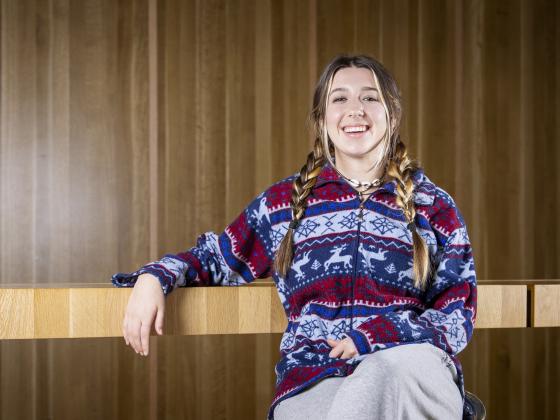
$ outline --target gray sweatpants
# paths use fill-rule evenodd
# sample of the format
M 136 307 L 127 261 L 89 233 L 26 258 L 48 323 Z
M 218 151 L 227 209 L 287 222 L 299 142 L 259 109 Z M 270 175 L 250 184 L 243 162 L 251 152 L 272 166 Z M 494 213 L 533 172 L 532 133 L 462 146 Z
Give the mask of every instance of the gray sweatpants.
M 429 343 L 401 345 L 378 351 L 366 356 L 350 376 L 325 378 L 304 391 L 280 402 L 274 410 L 274 420 L 373 420 L 399 420 L 440 419 L 445 420 L 462 419 L 463 405 L 458 383 L 457 372 L 452 360 L 444 351 Z

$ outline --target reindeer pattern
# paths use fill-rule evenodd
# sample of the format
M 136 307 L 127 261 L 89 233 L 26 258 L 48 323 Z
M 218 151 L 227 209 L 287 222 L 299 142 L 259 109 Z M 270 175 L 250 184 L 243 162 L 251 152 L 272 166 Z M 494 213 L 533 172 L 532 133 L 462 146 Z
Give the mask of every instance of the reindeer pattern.
M 341 212 L 330 218 L 321 215 L 305 219 L 295 238 L 293 262 L 288 275 L 287 287 L 297 289 L 308 285 L 328 274 L 353 274 L 354 269 L 360 275 L 368 274 L 378 282 L 394 286 L 403 286 L 407 288 L 413 288 L 414 281 L 412 247 L 412 238 L 407 235 L 405 222 L 393 221 L 391 226 L 379 224 L 374 213 L 367 215 L 362 222 L 359 237 L 356 231 L 356 224 L 347 223 L 354 218 L 355 211 L 345 212 Z M 332 228 L 338 231 L 349 229 L 347 235 L 341 235 L 338 241 L 328 242 L 320 236 L 334 222 L 338 225 Z M 437 249 L 435 236 L 427 232 L 421 232 L 434 259 Z M 375 231 L 375 226 L 379 226 L 379 231 Z
M 381 282 L 386 281 L 393 283 L 411 283 L 413 278 L 412 261 L 412 238 L 402 215 L 397 214 L 394 219 L 389 219 L 381 213 L 369 210 L 364 213 L 360 226 L 360 234 L 357 233 L 358 223 L 358 209 L 348 209 L 326 214 L 304 217 L 294 233 L 294 256 L 291 277 L 301 285 L 307 284 L 319 275 L 349 273 L 356 268 L 359 273 L 369 273 Z M 288 221 L 272 225 L 272 241 L 275 252 L 288 229 Z M 421 229 L 420 233 L 428 245 L 430 253 L 435 256 L 437 240 L 433 232 Z M 336 237 L 324 236 L 330 232 L 337 233 Z

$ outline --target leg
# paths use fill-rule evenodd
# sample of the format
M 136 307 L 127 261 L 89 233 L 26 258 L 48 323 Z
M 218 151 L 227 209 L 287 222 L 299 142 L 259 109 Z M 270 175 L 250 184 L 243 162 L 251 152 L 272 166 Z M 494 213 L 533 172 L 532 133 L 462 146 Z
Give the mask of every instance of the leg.
M 329 377 L 320 381 L 302 392 L 284 400 L 279 403 L 274 410 L 274 420 L 315 420 L 324 419 L 335 394 L 345 378 L 337 377 Z
M 360 420 L 372 419 L 381 420 L 453 419 L 462 420 L 463 405 L 460 391 L 457 385 L 457 371 L 451 360 L 444 351 L 428 343 L 401 345 L 372 353 L 361 362 L 352 375 L 347 377 L 335 396 L 327 416 L 327 420 L 341 420 L 345 419 Z

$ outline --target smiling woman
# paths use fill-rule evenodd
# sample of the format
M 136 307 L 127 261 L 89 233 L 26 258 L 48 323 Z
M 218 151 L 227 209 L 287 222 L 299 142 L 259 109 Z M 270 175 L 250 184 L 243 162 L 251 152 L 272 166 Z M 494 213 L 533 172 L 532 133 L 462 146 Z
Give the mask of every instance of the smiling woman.
M 178 286 L 247 284 L 257 278 L 273 277 L 288 323 L 281 340 L 275 393 L 268 414 L 268 419 L 360 419 L 431 418 L 460 419 L 467 410 L 461 364 L 456 356 L 465 348 L 473 333 L 477 300 L 474 261 L 465 223 L 451 196 L 431 182 L 419 165 L 408 157 L 407 150 L 398 133 L 401 117 L 400 96 L 394 79 L 378 61 L 366 56 L 339 56 L 327 65 L 316 86 L 311 114 L 316 140 L 301 171 L 279 181 L 260 193 L 220 235 L 208 231 L 200 236 L 195 247 L 177 254 L 168 254 L 132 273 L 116 273 L 112 282 L 118 286 L 134 286 L 123 323 L 123 338 L 138 352 L 145 354 L 152 322 L 161 335 L 165 296 Z
M 326 126 L 329 137 L 335 148 L 335 158 L 338 170 L 349 177 L 364 180 L 379 179 L 383 174 L 381 164 L 384 152 L 383 147 L 387 129 L 386 112 L 377 90 L 374 75 L 371 70 L 362 68 L 348 67 L 338 71 L 333 78 L 326 113 Z

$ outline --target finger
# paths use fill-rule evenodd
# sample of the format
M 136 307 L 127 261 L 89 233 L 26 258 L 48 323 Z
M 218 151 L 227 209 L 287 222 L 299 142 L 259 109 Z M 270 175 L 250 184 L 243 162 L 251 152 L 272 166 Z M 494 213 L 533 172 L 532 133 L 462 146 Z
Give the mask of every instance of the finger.
M 353 357 L 352 351 L 347 349 L 345 349 L 341 357 L 343 359 L 348 359 L 352 357 Z
M 339 341 L 330 339 L 327 339 L 328 344 L 332 347 L 333 347 L 337 345 L 338 345 Z
M 124 320 L 123 319 L 122 329 L 123 337 L 126 344 L 128 346 L 129 344 L 127 336 L 127 321 L 128 323 L 126 316 Z
M 151 321 L 147 321 L 149 322 L 143 322 L 141 326 L 141 355 L 147 356 L 148 355 L 149 347 L 149 341 L 151 326 Z
M 339 357 L 339 356 L 342 352 L 342 346 L 335 346 L 331 351 L 329 355 L 331 356 L 329 357 L 335 358 Z
M 157 307 L 154 307 L 152 311 L 149 312 L 148 317 L 142 320 L 141 329 L 141 338 L 140 336 L 141 344 L 141 355 L 147 356 L 149 349 L 149 339 L 152 326 L 154 322 L 155 314 L 156 316 Z
M 159 335 L 163 335 L 164 315 L 164 308 L 158 308 L 156 316 L 155 327 L 156 331 Z
M 139 353 L 141 349 L 140 334 L 141 323 L 139 319 L 135 319 L 137 320 L 130 321 L 129 324 L 129 339 L 132 344 L 132 346 L 136 353 Z

